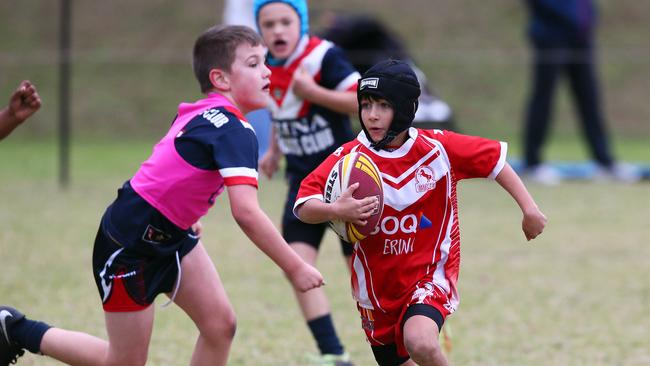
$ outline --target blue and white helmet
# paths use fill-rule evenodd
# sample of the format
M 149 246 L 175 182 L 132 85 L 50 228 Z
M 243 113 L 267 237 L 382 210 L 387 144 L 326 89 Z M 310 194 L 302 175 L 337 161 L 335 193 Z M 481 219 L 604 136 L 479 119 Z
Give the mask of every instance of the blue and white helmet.
M 300 19 L 301 25 L 301 36 L 308 34 L 309 30 L 309 23 L 307 1 L 305 0 L 254 0 L 253 4 L 253 8 L 255 21 L 259 28 L 258 20 L 260 9 L 264 6 L 268 4 L 277 2 L 284 3 L 292 7 L 297 13 Z

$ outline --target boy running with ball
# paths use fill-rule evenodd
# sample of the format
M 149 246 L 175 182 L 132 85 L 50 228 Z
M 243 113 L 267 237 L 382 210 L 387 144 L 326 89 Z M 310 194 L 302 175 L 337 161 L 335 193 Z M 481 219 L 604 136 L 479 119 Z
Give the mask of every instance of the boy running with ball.
M 363 130 L 355 140 L 345 144 L 332 154 L 302 182 L 294 209 L 296 215 L 305 223 L 321 223 L 336 219 L 361 224 L 377 209 L 376 198 L 353 199 L 351 194 L 359 186 L 353 185 L 337 200 L 330 204 L 323 202 L 323 192 L 328 173 L 341 157 L 353 151 L 363 152 L 375 162 L 382 174 L 384 197 L 384 210 L 378 226 L 368 237 L 354 244 L 351 284 L 366 336 L 378 364 L 382 366 L 411 365 L 448 365 L 437 340 L 446 317 L 455 311 L 459 303 L 457 287 L 460 259 L 460 237 L 456 191 L 457 184 L 461 179 L 476 178 L 495 179 L 514 199 L 523 212 L 522 229 L 527 240 L 533 239 L 543 231 L 547 220 L 519 178 L 506 161 L 506 143 L 447 131 L 414 129 L 411 125 L 416 110 L 420 87 L 412 69 L 405 62 L 389 60 L 377 64 L 364 73 L 358 84 L 359 115 Z

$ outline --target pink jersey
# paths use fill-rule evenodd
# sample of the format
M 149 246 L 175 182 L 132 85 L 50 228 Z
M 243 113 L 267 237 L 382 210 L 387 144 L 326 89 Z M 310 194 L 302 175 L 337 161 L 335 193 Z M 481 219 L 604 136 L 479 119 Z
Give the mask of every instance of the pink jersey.
M 131 181 L 132 189 L 173 223 L 183 229 L 187 229 L 204 215 L 214 203 L 215 198 L 224 191 L 224 185 L 247 184 L 257 186 L 257 147 L 253 129 L 235 107 L 224 97 L 219 94 L 213 93 L 206 98 L 193 103 L 183 103 L 179 105 L 177 116 L 166 136 L 154 147 L 152 155 L 142 165 Z M 186 132 L 186 128 L 191 121 L 193 128 L 203 128 L 212 140 L 212 146 L 207 145 L 206 151 L 216 150 L 215 146 L 223 146 L 223 150 L 216 153 L 214 157 L 206 153 L 215 163 L 215 169 L 202 169 L 192 165 L 181 156 L 175 147 L 175 141 Z
M 458 222 L 456 191 L 457 182 L 462 179 L 481 177 L 494 179 L 505 165 L 507 145 L 502 142 L 458 134 L 450 131 L 411 129 L 406 143 L 394 151 L 377 151 L 369 147 L 370 143 L 363 132 L 358 135 L 357 139 L 342 146 L 332 154 L 315 170 L 303 180 L 294 209 L 309 199 L 323 199 L 324 184 L 333 165 L 343 156 L 353 151 L 360 151 L 370 156 L 382 173 L 384 195 L 384 211 L 378 227 L 365 239 L 356 243 L 353 256 L 352 287 L 353 296 L 362 308 L 386 312 L 398 312 L 418 294 L 433 290 L 443 292 L 448 300 L 444 305 L 447 314 L 456 310 L 459 300 L 456 286 L 460 261 L 460 238 Z

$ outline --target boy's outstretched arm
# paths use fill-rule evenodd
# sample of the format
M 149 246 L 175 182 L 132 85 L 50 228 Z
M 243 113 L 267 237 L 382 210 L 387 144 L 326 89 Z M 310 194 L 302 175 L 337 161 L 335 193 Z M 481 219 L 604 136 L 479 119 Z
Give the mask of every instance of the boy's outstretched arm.
M 295 288 L 302 292 L 324 285 L 324 279 L 318 270 L 305 262 L 289 247 L 271 221 L 259 206 L 256 187 L 248 185 L 228 186 L 228 194 L 233 217 L 242 230 L 254 244 L 275 262 L 285 273 Z
M 359 200 L 352 198 L 353 192 L 359 187 L 359 183 L 356 183 L 351 186 L 334 202 L 330 204 L 323 202 L 318 199 L 309 199 L 296 209 L 296 213 L 301 221 L 311 224 L 316 224 L 334 220 L 341 220 L 345 222 L 351 222 L 358 225 L 366 225 L 368 216 L 369 218 L 376 208 L 378 202 L 375 197 L 369 197 Z
M 547 222 L 547 218 L 540 210 L 532 197 L 519 177 L 507 162 L 499 174 L 497 175 L 496 180 L 515 200 L 521 209 L 523 214 L 522 229 L 527 240 L 533 239 L 543 232 Z
M 1 110 L 0 111 L 0 140 L 8 135 L 19 125 L 39 109 L 41 105 L 41 99 L 34 85 L 27 81 L 22 81 L 17 90 L 12 95 L 6 108 Z
M 343 91 L 328 89 L 316 83 L 313 78 L 306 69 L 299 67 L 294 74 L 293 89 L 295 94 L 306 100 L 342 114 L 354 114 L 358 113 L 358 105 L 356 91 Z

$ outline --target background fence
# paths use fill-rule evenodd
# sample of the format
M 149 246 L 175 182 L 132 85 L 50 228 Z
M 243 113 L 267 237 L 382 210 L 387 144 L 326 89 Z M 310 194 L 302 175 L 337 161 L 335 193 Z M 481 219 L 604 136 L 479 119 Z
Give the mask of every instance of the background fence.
M 74 135 L 83 138 L 143 137 L 160 136 L 173 116 L 176 103 L 200 96 L 190 66 L 192 44 L 200 32 L 221 20 L 222 2 L 212 0 L 195 0 L 176 2 L 158 0 L 138 1 L 117 0 L 109 2 L 73 1 L 71 113 Z M 367 13 L 374 15 L 402 37 L 418 63 L 427 74 L 438 91 L 452 106 L 464 131 L 493 137 L 518 138 L 528 84 L 529 54 L 525 38 L 525 5 L 523 1 L 494 0 L 487 3 L 469 0 L 407 0 L 347 1 L 310 1 L 312 30 L 319 30 L 320 15 L 327 11 Z M 645 138 L 650 136 L 650 104 L 646 102 L 647 88 L 650 83 L 650 2 L 632 0 L 600 1 L 600 21 L 598 49 L 606 115 L 614 135 L 626 138 Z M 58 62 L 59 1 L 7 1 L 0 2 L 0 99 L 4 101 L 21 79 L 28 78 L 36 83 L 44 99 L 44 109 L 15 134 L 27 138 L 47 138 L 56 134 Z M 575 124 L 569 104 L 561 100 L 558 106 L 555 135 L 575 137 Z

